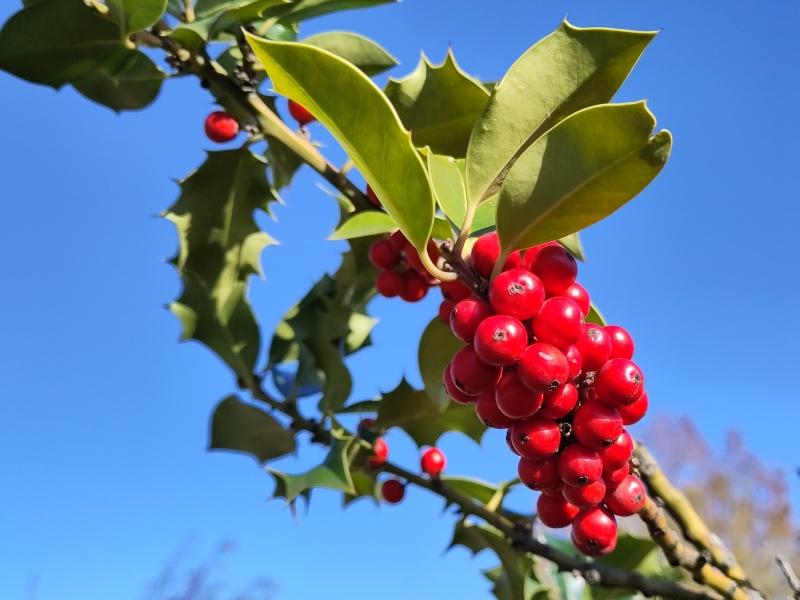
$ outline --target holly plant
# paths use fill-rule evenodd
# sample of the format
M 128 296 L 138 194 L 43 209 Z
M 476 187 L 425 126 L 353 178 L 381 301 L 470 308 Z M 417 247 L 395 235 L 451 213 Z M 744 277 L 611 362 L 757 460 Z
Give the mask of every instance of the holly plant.
M 652 596 L 688 599 L 759 596 L 741 566 L 625 427 L 642 419 L 649 407 L 644 374 L 634 361 L 634 338 L 621 325 L 607 325 L 576 278 L 583 253 L 578 232 L 626 205 L 661 172 L 670 154 L 672 140 L 643 101 L 616 103 L 611 100 L 657 33 L 561 24 L 523 53 L 497 82 L 484 82 L 464 72 L 451 51 L 440 65 L 423 58 L 413 72 L 379 87 L 372 79 L 397 63 L 375 40 L 340 30 L 302 37 L 303 22 L 332 12 L 388 4 L 393 0 L 27 0 L 0 30 L 0 67 L 22 79 L 58 88 L 69 84 L 89 99 L 117 111 L 141 109 L 152 103 L 167 80 L 194 76 L 218 105 L 203 124 L 212 143 L 236 143 L 208 154 L 203 164 L 181 181 L 178 199 L 163 214 L 176 228 L 180 247 L 172 262 L 182 282 L 182 294 L 168 306 L 182 324 L 182 338 L 202 342 L 231 372 L 237 388 L 217 405 L 212 418 L 210 448 L 246 452 L 265 464 L 277 497 L 291 505 L 320 487 L 340 492 L 346 505 L 360 498 L 401 503 L 408 486 L 419 486 L 457 508 L 450 545 L 495 553 L 499 564 L 485 573 L 498 599 Z M 334 190 L 342 218 L 332 237 L 350 245 L 335 273 L 324 275 L 286 314 L 274 332 L 263 331 L 248 299 L 248 287 L 261 272 L 261 253 L 275 241 L 256 223 L 256 212 L 267 212 L 303 164 L 311 168 Z M 419 366 L 423 388 L 405 382 L 376 399 L 351 399 L 352 376 L 346 359 L 371 344 L 369 302 L 377 294 L 415 303 L 430 293 L 442 294 L 441 306 L 420 336 Z M 509 451 L 519 456 L 518 473 L 497 473 L 497 483 L 449 473 L 437 440 L 450 431 L 480 442 L 487 429 L 505 429 Z M 303 473 L 283 473 L 269 464 L 295 451 L 299 435 L 327 448 L 327 458 Z M 403 430 L 421 449 L 420 465 L 397 465 L 383 436 L 389 429 Z M 338 169 L 323 154 L 312 136 L 323 128 L 338 142 L 349 161 Z M 507 493 L 520 484 L 531 489 L 531 513 L 518 513 L 506 506 Z M 650 536 L 633 535 L 618 525 L 617 517 L 639 516 Z M 288 100 L 289 123 L 275 110 Z M 360 174 L 367 186 L 354 184 L 350 171 Z

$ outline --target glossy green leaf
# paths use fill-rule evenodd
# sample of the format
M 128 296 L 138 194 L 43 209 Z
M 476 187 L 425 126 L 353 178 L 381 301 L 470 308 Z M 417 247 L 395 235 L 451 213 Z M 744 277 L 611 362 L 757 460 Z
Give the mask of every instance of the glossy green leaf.
M 458 404 L 454 402 L 450 402 L 445 411 L 432 416 L 424 416 L 415 420 L 406 422 L 401 425 L 402 429 L 410 436 L 419 447 L 436 445 L 440 437 L 446 433 L 459 432 L 480 444 L 486 429 L 475 414 L 474 406 Z M 365 404 L 359 407 L 362 412 L 374 409 L 372 404 Z
M 606 326 L 606 321 L 604 317 L 595 304 L 591 303 L 589 312 L 585 319 L 586 322 Z
M 20 78 L 57 88 L 80 78 L 106 60 L 121 48 L 121 35 L 118 26 L 110 20 L 101 16 L 78 0 L 42 0 L 27 6 L 12 16 L 0 31 L 0 68 Z
M 398 60 L 378 44 L 369 38 L 354 33 L 341 31 L 332 31 L 313 35 L 303 40 L 303 43 L 312 45 L 328 51 L 348 61 L 370 76 L 374 76 L 387 70 L 398 64 Z
M 247 453 L 255 457 L 258 461 L 263 462 L 291 453 L 295 448 L 295 439 L 293 434 L 278 423 L 275 419 L 265 412 L 253 406 L 243 403 L 235 396 L 231 395 L 222 400 L 216 407 L 212 418 L 209 448 L 213 450 L 229 450 Z
M 439 407 L 425 391 L 415 390 L 403 379 L 395 389 L 382 396 L 377 417 L 377 423 L 379 427 L 384 428 L 400 425 L 423 418 L 430 418 L 441 412 Z
M 287 0 L 212 0 L 208 2 L 198 2 L 196 9 L 196 19 L 192 22 L 179 24 L 169 35 L 190 49 L 198 49 L 204 42 L 214 39 L 220 32 L 227 31 L 233 32 L 243 25 L 261 18 L 265 12 L 280 5 L 285 4 Z
M 471 230 L 471 234 L 479 234 L 494 229 L 496 224 L 496 209 L 499 196 L 495 195 L 483 202 L 477 207 Z
M 458 160 L 449 156 L 438 155 L 429 151 L 427 158 L 427 166 L 437 202 L 444 214 L 459 228 L 463 225 L 466 212 L 466 195 L 461 167 Z
M 73 86 L 85 96 L 116 111 L 141 109 L 150 104 L 158 96 L 165 74 L 142 52 L 121 47 L 104 62 L 74 81 Z
M 449 239 L 453 237 L 453 230 L 449 222 L 445 219 L 437 217 L 434 220 L 433 228 L 430 236 L 435 239 L 444 240 Z
M 308 108 L 331 132 L 381 200 L 384 207 L 410 241 L 420 250 L 425 248 L 432 229 L 434 214 L 434 199 L 425 168 L 408 135 L 385 96 L 366 75 L 346 61 L 324 50 L 303 44 L 284 42 L 272 42 L 249 35 L 248 39 L 257 56 L 264 66 L 276 90 Z
M 146 29 L 157 22 L 164 14 L 167 8 L 167 0 L 106 0 L 112 17 L 120 26 L 121 30 L 126 33 L 138 32 Z
M 355 214 L 336 229 L 329 239 L 334 240 L 349 239 L 377 235 L 391 232 L 397 229 L 397 225 L 389 215 L 382 211 L 364 211 Z
M 564 20 L 558 29 L 531 47 L 513 64 L 494 90 L 491 101 L 472 132 L 467 157 L 467 191 L 470 202 L 476 202 L 492 194 L 498 187 L 502 176 L 527 147 L 562 119 L 587 106 L 608 102 L 626 78 L 655 33 L 601 28 L 577 28 Z
M 655 120 L 643 101 L 633 103 L 600 105 L 582 110 L 565 119 L 526 150 L 508 174 L 501 191 L 497 212 L 497 229 L 503 251 L 507 253 L 513 250 L 560 238 L 585 228 L 612 213 L 639 193 L 662 169 L 668 158 L 671 147 L 671 134 L 665 130 L 653 135 Z
M 281 7 L 270 14 L 280 18 L 285 21 L 298 22 L 326 15 L 335 12 L 353 9 L 367 8 L 395 2 L 397 0 L 297 0 L 287 7 Z
M 425 391 L 439 408 L 440 413 L 448 406 L 450 400 L 445 391 L 442 381 L 442 374 L 444 368 L 451 358 L 464 344 L 453 335 L 449 327 L 443 324 L 437 317 L 432 320 L 426 328 L 421 336 L 418 353 L 418 363 Z
M 489 99 L 489 94 L 479 81 L 465 73 L 456 62 L 451 51 L 447 56 L 441 65 L 434 65 L 423 55 L 415 71 L 403 79 L 391 79 L 386 87 L 386 95 L 394 105 L 404 125 L 411 130 L 414 143 L 420 147 L 429 146 L 434 153 L 458 157 L 464 157 L 473 126 L 484 110 Z
M 575 232 L 558 240 L 575 258 L 581 261 L 585 261 L 585 254 L 579 234 Z
M 483 504 L 488 503 L 493 497 L 499 488 L 495 485 L 475 478 L 467 477 L 460 477 L 443 475 L 441 479 L 448 487 L 460 493 L 476 500 Z

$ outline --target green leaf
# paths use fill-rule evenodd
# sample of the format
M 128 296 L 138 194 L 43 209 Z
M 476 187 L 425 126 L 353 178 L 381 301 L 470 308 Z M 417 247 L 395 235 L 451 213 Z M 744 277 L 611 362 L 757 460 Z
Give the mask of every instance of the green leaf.
M 190 49 L 199 49 L 204 42 L 214 39 L 223 31 L 234 31 L 244 24 L 260 19 L 267 10 L 286 4 L 286 0 L 212 0 L 208 2 L 198 2 L 196 9 L 196 18 L 193 22 L 180 24 L 170 33 L 171 37 Z
M 462 173 L 463 162 L 449 156 L 438 155 L 429 151 L 427 158 L 427 166 L 438 205 L 451 222 L 460 228 L 463 224 L 466 212 L 466 195 Z
M 312 45 L 330 52 L 348 61 L 370 76 L 374 76 L 387 70 L 398 64 L 398 60 L 378 44 L 370 39 L 354 33 L 341 31 L 333 31 L 314 35 L 304 39 L 303 43 Z
M 496 209 L 498 200 L 498 196 L 494 195 L 479 205 L 476 211 L 471 231 L 472 234 L 479 234 L 495 228 L 496 220 Z
M 396 388 L 382 397 L 377 417 L 377 425 L 382 428 L 387 428 L 418 419 L 431 417 L 436 415 L 440 412 L 440 408 L 425 391 L 415 390 L 403 378 Z
M 418 362 L 422 380 L 425 387 L 425 391 L 442 413 L 451 401 L 443 388 L 442 377 L 443 369 L 452 357 L 464 344 L 453 335 L 449 327 L 443 324 L 437 317 L 432 320 L 426 328 L 421 336 L 418 353 Z
M 74 87 L 85 96 L 116 111 L 141 109 L 150 104 L 158 96 L 165 74 L 142 52 L 121 47 L 118 52 L 111 55 L 106 61 L 73 82 Z
M 434 218 L 434 200 L 426 171 L 419 155 L 387 99 L 369 78 L 348 62 L 324 50 L 303 44 L 284 42 L 271 42 L 248 34 L 248 40 L 265 68 L 276 90 L 303 105 L 331 132 L 381 200 L 386 210 L 417 249 L 424 250 L 431 232 Z
M 107 0 L 112 18 L 119 24 L 122 31 L 126 33 L 138 32 L 146 29 L 157 22 L 164 14 L 167 8 L 167 0 Z
M 468 477 L 442 476 L 441 479 L 449 487 L 458 492 L 476 500 L 483 504 L 489 503 L 499 488 L 495 485 L 475 478 Z
M 326 15 L 335 12 L 352 9 L 367 8 L 395 2 L 397 0 L 299 0 L 286 7 L 282 7 L 271 14 L 285 21 L 298 22 Z
M 290 184 L 295 174 L 303 164 L 303 162 L 296 153 L 291 150 L 281 141 L 274 137 L 268 136 L 268 144 L 266 155 L 272 177 L 272 184 L 275 190 L 280 190 Z
M 480 444 L 486 429 L 476 416 L 473 405 L 463 405 L 451 402 L 443 412 L 433 416 L 426 416 L 404 423 L 400 426 L 414 441 L 419 447 L 435 445 L 441 436 L 450 432 L 460 432 L 479 444 Z M 372 404 L 362 404 L 359 412 L 374 410 Z
M 604 317 L 595 304 L 591 302 L 589 312 L 585 319 L 586 323 L 593 323 L 604 326 L 606 325 L 606 321 Z
M 528 146 L 554 125 L 577 110 L 593 105 L 608 102 L 626 78 L 655 33 L 603 28 L 576 28 L 565 20 L 559 28 L 526 51 L 511 67 L 495 88 L 486 110 L 473 129 L 467 154 L 467 191 L 470 202 L 476 202 L 492 194 L 497 188 L 503 175 Z
M 435 218 L 431 234 L 431 237 L 436 239 L 443 240 L 449 239 L 453 237 L 453 231 L 450 224 L 447 220 L 438 217 Z
M 497 212 L 497 229 L 502 251 L 506 253 L 565 236 L 585 228 L 612 213 L 639 193 L 663 168 L 671 148 L 671 135 L 666 129 L 652 136 L 655 119 L 643 102 L 599 105 L 577 112 L 560 123 L 526 150 L 511 170 L 502 187 Z
M 294 435 L 283 427 L 268 414 L 253 406 L 242 403 L 238 397 L 231 395 L 222 400 L 216 407 L 212 418 L 209 450 L 230 450 L 247 453 L 253 456 L 261 463 L 293 452 L 295 448 Z
M 329 237 L 330 240 L 350 239 L 360 237 L 372 236 L 391 232 L 397 229 L 397 225 L 387 213 L 380 211 L 364 211 L 355 214 L 336 229 Z
M 394 105 L 404 125 L 411 130 L 414 143 L 420 147 L 429 146 L 434 153 L 464 158 L 473 126 L 483 112 L 489 99 L 489 93 L 479 81 L 468 75 L 458 66 L 450 50 L 441 65 L 434 65 L 423 55 L 415 71 L 401 80 L 391 79 L 386 87 L 386 95 Z
M 338 345 L 321 335 L 313 338 L 308 342 L 308 346 L 314 359 L 316 367 L 324 373 L 323 396 L 319 404 L 320 410 L 325 414 L 329 414 L 338 410 L 344 405 L 352 390 L 352 379 L 350 373 L 343 360 L 343 354 Z
M 273 476 L 276 482 L 274 497 L 284 497 L 289 502 L 293 502 L 297 497 L 305 492 L 314 488 L 322 488 L 342 491 L 351 494 L 356 493 L 349 465 L 349 450 L 353 442 L 353 438 L 334 436 L 334 442 L 325 461 L 320 465 L 303 474 L 287 474 L 271 468 L 267 468 L 268 472 Z
M 584 251 L 579 234 L 575 232 L 558 240 L 560 244 L 566 248 L 575 258 L 581 261 L 585 261 L 585 256 Z
M 101 16 L 78 0 L 41 0 L 27 6 L 12 16 L 0 31 L 0 68 L 20 78 L 57 88 L 78 79 L 105 61 L 121 47 L 121 36 L 118 26 L 110 20 Z

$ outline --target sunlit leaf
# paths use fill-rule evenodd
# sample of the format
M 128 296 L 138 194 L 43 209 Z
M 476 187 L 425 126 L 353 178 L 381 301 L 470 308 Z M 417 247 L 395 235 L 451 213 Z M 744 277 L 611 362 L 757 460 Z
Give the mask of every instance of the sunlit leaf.
M 332 31 L 313 35 L 303 40 L 303 43 L 312 45 L 326 50 L 348 61 L 370 76 L 374 76 L 387 70 L 398 64 L 398 60 L 373 40 L 355 33 L 342 31 Z
M 112 17 L 119 24 L 122 31 L 128 33 L 141 31 L 156 23 L 162 16 L 165 12 L 167 8 L 167 0 L 105 0 L 109 7 Z
M 397 229 L 397 225 L 391 217 L 386 213 L 382 211 L 364 211 L 355 214 L 336 229 L 329 239 L 333 240 L 348 239 L 377 235 L 385 233 L 389 233 Z

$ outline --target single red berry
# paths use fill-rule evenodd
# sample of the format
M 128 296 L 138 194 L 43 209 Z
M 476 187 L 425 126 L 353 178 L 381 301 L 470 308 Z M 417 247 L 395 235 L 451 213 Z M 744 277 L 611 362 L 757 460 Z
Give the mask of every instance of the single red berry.
M 596 451 L 581 444 L 577 443 L 569 445 L 559 453 L 558 466 L 561 480 L 569 486 L 586 486 L 600 480 L 602 476 L 603 462 Z
M 605 328 L 610 337 L 612 346 L 611 358 L 621 358 L 632 359 L 635 347 L 633 339 L 627 330 L 620 326 L 616 325 L 607 325 Z
M 452 358 L 450 371 L 454 384 L 463 392 L 470 395 L 479 395 L 494 390 L 502 375 L 502 368 L 490 365 L 480 360 L 472 346 L 466 346 L 457 352 Z
M 511 439 L 511 430 L 507 428 L 505 438 L 507 446 L 512 453 L 519 457 L 519 455 L 516 450 L 513 446 Z M 499 408 L 498 411 L 499 413 Z
M 648 408 L 649 400 L 647 392 L 643 391 L 640 397 L 629 405 L 617 407 L 622 418 L 624 425 L 631 425 L 636 423 L 643 418 Z
M 551 487 L 541 490 L 541 493 L 548 496 L 562 500 L 563 500 L 562 487 L 563 489 L 563 482 L 558 484 Z
M 536 315 L 544 301 L 544 290 L 541 283 L 537 277 L 525 269 L 517 268 L 502 273 L 495 277 L 490 284 L 488 295 L 490 303 L 495 312 L 511 316 L 523 321 Z
M 546 292 L 550 296 L 556 296 L 564 294 L 569 287 L 575 282 L 578 269 L 576 260 L 566 249 L 559 245 L 542 248 L 528 264 L 528 268 L 540 278 Z
M 403 293 L 405 289 L 405 279 L 402 274 L 394 270 L 382 270 L 377 273 L 376 278 L 376 289 L 379 294 L 388 298 L 395 297 Z
M 412 244 L 408 243 L 403 252 L 406 261 L 410 268 L 418 272 L 427 276 L 428 272 L 423 265 L 418 252 Z M 427 247 L 427 252 L 429 257 L 434 264 L 436 262 L 439 256 L 439 251 L 437 245 L 433 240 L 429 240 Z
M 388 445 L 383 438 L 377 438 L 373 443 L 372 453 L 367 459 L 369 466 L 376 467 L 384 465 L 388 457 L 389 451 Z
M 643 508 L 647 498 L 647 493 L 645 487 L 639 478 L 629 474 L 616 488 L 608 493 L 605 498 L 605 503 L 609 510 L 616 515 L 621 516 L 630 516 L 637 513 Z
M 450 316 L 450 326 L 453 333 L 456 337 L 467 343 L 472 343 L 477 329 L 481 322 L 493 314 L 488 304 L 477 298 L 469 298 L 460 301 L 456 304 Z
M 399 295 L 405 302 L 417 302 L 424 298 L 430 286 L 428 282 L 418 273 L 409 269 L 403 274 L 404 284 L 404 288 Z
M 221 111 L 215 111 L 208 115 L 205 121 L 204 126 L 205 132 L 208 138 L 217 143 L 224 143 L 232 140 L 239 134 L 239 124 L 235 118 L 227 112 Z
M 542 394 L 533 391 L 522 383 L 514 369 L 506 369 L 494 392 L 495 402 L 502 413 L 513 419 L 523 419 L 531 416 L 538 411 L 542 404 L 543 398 Z
M 495 396 L 493 392 L 489 392 L 479 397 L 475 406 L 476 414 L 478 418 L 484 426 L 495 429 L 505 429 L 511 427 L 516 421 L 516 420 L 504 414 L 497 405 L 495 400 Z M 517 453 L 510 444 L 508 431 L 507 433 L 507 441 L 513 452 Z
M 527 333 L 522 323 L 513 317 L 502 315 L 494 315 L 485 319 L 479 324 L 474 337 L 474 346 L 478 355 L 483 361 L 496 366 L 508 366 L 517 362 L 521 357 L 527 346 Z
M 378 269 L 390 269 L 396 266 L 400 258 L 400 254 L 388 238 L 383 238 L 373 241 L 369 248 L 368 257 L 371 263 Z
M 616 546 L 617 538 L 617 531 L 616 518 L 607 510 L 600 507 L 593 507 L 581 511 L 574 519 L 572 525 L 572 538 L 578 549 L 587 555 L 603 555 L 612 552 Z
M 551 241 L 545 243 L 539 244 L 529 248 L 524 251 L 523 267 L 529 269 L 534 262 L 539 253 L 545 248 L 553 246 L 558 247 L 562 247 L 557 241 Z
M 644 376 L 640 368 L 630 359 L 616 358 L 608 361 L 600 370 L 595 378 L 594 389 L 600 401 L 613 406 L 624 406 L 634 403 L 641 395 L 644 388 Z
M 405 250 L 409 243 L 402 231 L 398 230 L 389 235 L 389 239 L 397 250 L 401 252 Z
M 552 419 L 561 419 L 571 412 L 577 404 L 579 399 L 579 394 L 575 385 L 571 383 L 566 383 L 554 391 L 543 395 L 543 399 L 539 414 L 544 417 Z
M 589 314 L 591 305 L 590 297 L 586 289 L 578 283 L 576 282 L 567 288 L 563 295 L 572 299 L 579 305 L 585 318 Z
M 302 127 L 316 120 L 310 111 L 300 104 L 292 100 L 288 100 L 288 109 L 290 114 L 298 123 Z
M 538 341 L 551 344 L 562 350 L 566 350 L 581 339 L 584 325 L 584 317 L 578 304 L 572 299 L 558 296 L 548 299 L 542 305 L 533 322 L 533 331 Z
M 438 477 L 444 469 L 446 465 L 446 458 L 443 452 L 439 449 L 435 447 L 431 447 L 424 451 L 421 457 L 420 463 L 422 472 L 432 477 Z
M 443 370 L 443 385 L 448 396 L 455 402 L 459 404 L 473 404 L 479 401 L 479 396 L 470 395 L 466 394 L 457 387 L 453 381 L 451 373 L 451 363 L 448 363 Z
M 562 498 L 556 497 L 543 493 L 537 501 L 537 515 L 539 519 L 545 526 L 553 528 L 560 528 L 565 527 L 571 523 L 580 512 L 579 508 L 571 504 Z
M 609 359 L 611 351 L 611 343 L 609 335 L 602 326 L 592 323 L 585 323 L 583 329 L 580 340 L 576 343 L 577 350 L 579 350 L 582 358 L 583 370 L 587 372 L 592 371 L 598 371 Z
M 543 393 L 554 391 L 567 382 L 569 375 L 569 365 L 565 356 L 560 350 L 550 344 L 540 343 L 534 343 L 527 348 L 520 359 L 518 369 L 519 376 L 523 383 L 533 390 Z
M 600 504 L 603 500 L 606 494 L 606 488 L 604 480 L 600 479 L 592 483 L 580 487 L 576 486 L 566 485 L 562 486 L 562 492 L 564 499 L 580 508 L 586 508 Z
M 518 465 L 518 475 L 521 482 L 527 487 L 531 489 L 540 491 L 546 489 L 560 486 L 560 482 L 558 470 L 558 461 L 557 457 L 553 456 L 542 460 L 534 460 L 527 458 L 521 458 Z
M 384 482 L 381 487 L 381 495 L 386 502 L 392 504 L 400 503 L 404 497 L 405 491 L 405 487 L 403 483 L 396 479 L 389 479 Z
M 573 431 L 578 441 L 591 448 L 602 449 L 612 444 L 621 434 L 623 430 L 622 420 L 616 408 L 594 400 L 590 400 L 580 406 L 574 415 L 573 424 Z
M 367 185 L 366 192 L 367 197 L 370 202 L 377 207 L 381 207 L 382 205 L 379 199 L 370 185 Z
M 632 438 L 627 431 L 623 431 L 619 437 L 610 445 L 598 451 L 600 457 L 605 471 L 612 471 L 628 464 L 633 452 L 634 447 Z
M 567 359 L 569 367 L 569 379 L 573 380 L 581 374 L 583 361 L 579 350 L 573 345 L 568 348 L 564 354 Z
M 458 280 L 453 281 L 441 282 L 441 291 L 444 297 L 452 302 L 457 303 L 460 301 L 471 297 L 472 293 L 470 289 L 465 284 Z
M 603 480 L 605 483 L 607 492 L 615 489 L 623 482 L 630 472 L 630 466 L 626 464 L 614 470 L 604 470 L 603 476 Z
M 438 317 L 443 324 L 449 325 L 450 321 L 450 316 L 454 307 L 454 303 L 449 300 L 443 300 L 439 307 L 438 313 Z
M 472 248 L 470 258 L 473 269 L 484 278 L 489 278 L 499 257 L 500 251 L 499 239 L 496 232 L 490 232 L 479 237 L 476 241 Z M 522 266 L 522 255 L 518 250 L 510 254 L 504 264 L 503 271 Z
M 557 453 L 561 439 L 561 435 L 558 425 L 555 421 L 535 415 L 525 420 L 516 422 L 511 428 L 511 438 L 513 446 L 520 456 L 535 459 L 543 459 Z

